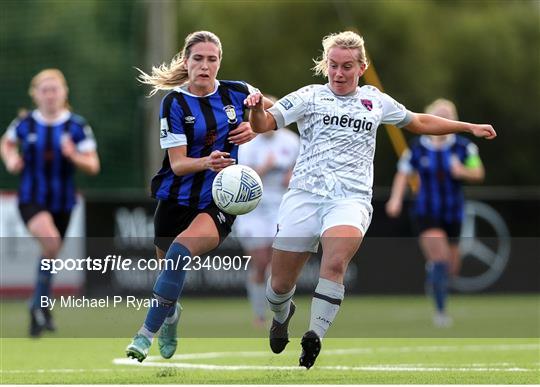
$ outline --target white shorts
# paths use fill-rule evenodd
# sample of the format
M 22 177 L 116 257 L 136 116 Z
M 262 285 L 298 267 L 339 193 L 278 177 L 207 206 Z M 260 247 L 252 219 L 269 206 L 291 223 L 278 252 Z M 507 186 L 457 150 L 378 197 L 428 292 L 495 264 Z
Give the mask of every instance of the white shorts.
M 295 252 L 317 252 L 320 237 L 328 228 L 345 225 L 357 227 L 364 236 L 371 222 L 373 209 L 369 199 L 331 199 L 305 191 L 297 189 L 291 189 L 284 196 L 278 213 L 278 231 L 274 240 L 273 247 L 280 250 Z

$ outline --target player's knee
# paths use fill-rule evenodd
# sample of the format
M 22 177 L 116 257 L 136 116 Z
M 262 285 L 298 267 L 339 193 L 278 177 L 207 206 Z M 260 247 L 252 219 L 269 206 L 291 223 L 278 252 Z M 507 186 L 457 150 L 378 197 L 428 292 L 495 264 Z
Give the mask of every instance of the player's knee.
M 429 241 L 437 241 L 440 239 L 444 240 L 446 242 L 447 235 L 445 231 L 443 229 L 435 228 L 431 228 L 423 231 L 420 235 L 420 236 L 423 240 L 424 238 L 428 240 Z
M 46 238 L 42 244 L 44 257 L 49 259 L 53 259 L 57 257 L 60 251 L 62 244 L 60 237 L 56 238 L 50 237 L 52 238 Z
M 220 241 L 219 235 L 217 235 L 210 233 L 199 235 L 185 234 L 183 233 L 175 238 L 174 242 L 180 244 L 184 246 L 194 255 L 198 255 L 212 250 L 218 246 Z
M 326 275 L 330 278 L 342 278 L 346 272 L 347 266 L 347 261 L 340 259 L 334 259 L 324 263 L 321 269 L 321 273 Z
M 290 292 L 293 288 L 295 284 L 293 282 L 286 279 L 273 276 L 271 278 L 271 287 L 275 294 L 284 294 Z

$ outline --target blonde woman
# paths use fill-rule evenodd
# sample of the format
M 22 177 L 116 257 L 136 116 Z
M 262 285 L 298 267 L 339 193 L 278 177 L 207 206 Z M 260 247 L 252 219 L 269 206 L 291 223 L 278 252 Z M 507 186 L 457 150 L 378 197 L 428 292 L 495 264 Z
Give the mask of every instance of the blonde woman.
M 235 216 L 221 212 L 213 201 L 211 193 L 212 182 L 219 171 L 236 162 L 239 145 L 248 142 L 255 136 L 248 122 L 243 121 L 243 100 L 257 89 L 242 81 L 217 81 L 217 77 L 222 57 L 222 46 L 219 38 L 209 31 L 197 31 L 187 36 L 182 50 L 171 62 L 152 69 L 152 75 L 141 72 L 140 81 L 153 87 L 151 96 L 159 90 L 170 91 L 162 100 L 160 119 L 160 143 L 165 152 L 162 167 L 152 180 L 151 187 L 152 195 L 158 202 L 154 218 L 156 254 L 170 263 L 159 275 L 153 289 L 153 301 L 143 324 L 126 350 L 127 356 L 142 362 L 146 357 L 154 337 L 159 330 L 158 342 L 161 355 L 165 358 L 172 358 L 177 346 L 177 327 L 181 308 L 177 301 L 181 293 L 185 279 L 183 264 L 189 257 L 200 256 L 217 247 L 230 232 Z
M 386 206 L 386 212 L 391 217 L 397 217 L 401 213 L 403 197 L 407 188 L 408 175 L 415 174 L 419 175 L 420 187 L 417 193 L 413 211 L 416 225 L 419 233 L 420 246 L 426 258 L 427 286 L 434 299 L 436 311 L 433 317 L 434 324 L 439 327 L 449 326 L 452 322 L 446 311 L 446 300 L 448 293 L 448 276 L 457 274 L 459 269 L 459 261 L 458 238 L 460 233 L 464 207 L 463 182 L 481 182 L 485 174 L 477 146 L 465 137 L 453 134 L 438 136 L 428 136 L 424 135 L 414 139 L 409 150 L 402 155 L 398 164 L 398 171 L 395 176 L 389 201 Z M 450 100 L 438 99 L 426 108 L 426 113 L 452 120 L 457 120 L 457 112 L 454 104 Z
M 21 175 L 18 196 L 20 214 L 30 233 L 39 241 L 41 248 L 41 258 L 39 262 L 36 286 L 30 304 L 31 323 L 29 332 L 31 337 L 39 337 L 44 329 L 52 331 L 55 327 L 49 309 L 40 307 L 41 296 L 50 297 L 52 276 L 51 271 L 41 267 L 41 260 L 55 259 L 61 249 L 63 237 L 68 226 L 71 213 L 76 201 L 76 192 L 74 182 L 74 170 L 79 169 L 88 174 L 94 175 L 99 172 L 100 164 L 96 149 L 96 144 L 91 128 L 82 117 L 71 112 L 68 102 L 68 88 L 66 79 L 59 69 L 45 69 L 34 76 L 30 84 L 29 93 L 36 106 L 31 112 L 21 114 L 11 124 L 2 138 L 0 148 L 1 155 L 8 172 Z
M 357 251 L 373 217 L 371 202 L 376 132 L 379 124 L 386 123 L 404 127 L 414 133 L 440 135 L 458 132 L 467 132 L 479 137 L 491 139 L 497 135 L 491 125 L 478 125 L 450 120 L 427 114 L 413 113 L 386 94 L 371 86 L 358 87 L 358 82 L 368 66 L 363 37 L 353 32 L 347 31 L 326 36 L 322 42 L 324 51 L 314 68 L 315 74 L 327 77 L 328 83 L 324 85 L 316 84 L 304 87 L 284 97 L 268 110 L 264 109 L 261 92 L 252 93 L 245 102 L 250 109 L 250 122 L 255 132 L 264 132 L 296 122 L 298 126 L 301 139 L 301 149 L 287 192 L 281 204 L 278 217 L 278 231 L 273 244 L 272 268 L 267 287 L 267 295 L 274 318 L 270 332 L 270 345 L 273 352 L 280 354 L 288 343 L 288 324 L 296 308 L 292 301 L 296 282 L 305 263 L 321 242 L 323 253 L 318 283 L 312 300 L 310 326 L 301 339 L 302 350 L 298 363 L 307 368 L 312 367 L 321 349 L 321 340 L 334 320 L 344 296 L 343 280 L 348 264 Z

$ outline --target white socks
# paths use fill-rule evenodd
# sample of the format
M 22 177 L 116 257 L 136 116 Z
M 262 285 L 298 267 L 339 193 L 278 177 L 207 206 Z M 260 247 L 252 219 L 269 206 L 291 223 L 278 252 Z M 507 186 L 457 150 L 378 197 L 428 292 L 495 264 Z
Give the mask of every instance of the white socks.
M 248 298 L 252 306 L 253 311 L 256 317 L 263 320 L 265 319 L 267 307 L 266 290 L 266 286 L 263 282 L 262 284 L 252 282 L 249 278 L 246 286 L 247 290 Z
M 313 330 L 320 338 L 324 337 L 328 329 L 332 324 L 335 318 L 344 297 L 344 285 L 322 278 L 320 278 L 312 300 L 310 325 L 309 330 Z
M 174 306 L 174 313 L 172 316 L 168 317 L 165 318 L 165 323 L 170 324 L 174 323 L 178 319 L 182 309 L 180 306 L 180 309 L 176 303 Z
M 165 318 L 165 323 L 170 324 L 175 322 L 180 316 L 181 310 L 182 312 L 182 307 L 180 306 L 179 308 L 176 304 L 173 306 L 175 311 L 173 315 Z M 149 339 L 150 342 L 152 342 L 154 337 L 156 333 L 152 332 L 146 328 L 143 323 L 143 326 L 139 329 L 138 334 L 140 334 L 144 336 Z
M 153 336 L 154 338 L 155 333 L 148 330 L 144 325 L 139 329 L 138 333 L 146 337 L 151 343 L 153 340 Z
M 270 309 L 274 312 L 274 318 L 277 322 L 282 323 L 285 321 L 288 316 L 290 308 L 291 300 L 297 286 L 294 286 L 292 290 L 287 293 L 283 294 L 276 294 L 273 290 L 271 286 L 271 277 L 269 277 L 267 282 L 266 289 L 266 297 L 268 301 Z

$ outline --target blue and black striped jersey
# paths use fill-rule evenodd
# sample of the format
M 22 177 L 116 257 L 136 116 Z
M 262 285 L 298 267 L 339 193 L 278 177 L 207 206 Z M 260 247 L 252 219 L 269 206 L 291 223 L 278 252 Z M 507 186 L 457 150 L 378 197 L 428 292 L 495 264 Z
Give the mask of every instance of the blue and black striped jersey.
M 161 105 L 160 124 L 160 141 L 162 149 L 187 145 L 187 157 L 196 158 L 206 157 L 214 150 L 229 152 L 232 158 L 237 159 L 238 147 L 227 140 L 230 131 L 236 128 L 244 119 L 244 106 L 243 102 L 247 95 L 255 89 L 246 83 L 238 81 L 216 81 L 216 90 L 203 98 L 189 93 L 185 87 L 176 88 L 163 98 Z M 201 209 L 208 207 L 212 202 L 211 188 L 216 173 L 210 170 L 206 170 L 177 177 L 172 171 L 167 150 L 161 168 L 152 180 L 151 187 L 152 197 L 162 200 L 176 200 L 181 205 Z
M 439 148 L 434 147 L 429 136 L 421 136 L 413 140 L 409 150 L 404 153 L 399 163 L 400 172 L 410 173 L 413 169 L 418 173 L 420 180 L 420 188 L 417 194 L 414 210 L 417 216 L 426 216 L 441 220 L 448 223 L 461 222 L 463 218 L 464 197 L 462 187 L 462 182 L 452 177 L 451 170 L 452 159 L 456 158 L 463 164 L 467 164 L 469 159 L 478 156 L 478 148 L 472 142 L 465 138 L 457 135 L 449 135 L 445 143 Z
M 24 167 L 21 174 L 18 196 L 20 204 L 37 204 L 43 206 L 52 212 L 70 211 L 76 203 L 76 193 L 74 181 L 74 166 L 72 162 L 62 155 L 61 142 L 65 136 L 69 136 L 80 152 L 96 150 L 96 144 L 91 128 L 82 117 L 67 111 L 63 114 L 53 123 L 46 123 L 38 109 L 22 118 L 15 119 L 9 127 L 6 134 L 9 140 L 19 143 L 24 161 Z

